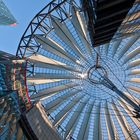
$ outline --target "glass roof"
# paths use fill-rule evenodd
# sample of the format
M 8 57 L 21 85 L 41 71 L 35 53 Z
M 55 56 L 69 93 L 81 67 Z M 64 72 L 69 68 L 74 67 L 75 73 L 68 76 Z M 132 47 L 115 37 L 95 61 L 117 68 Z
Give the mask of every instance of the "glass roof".
M 84 14 L 81 10 L 79 3 L 75 3 L 78 1 L 67 2 L 69 1 L 53 1 L 37 14 L 28 27 L 21 40 L 17 53 L 18 56 L 22 57 L 26 57 L 28 61 L 27 76 L 28 87 L 31 100 L 34 101 L 41 101 L 45 108 L 49 118 L 53 125 L 64 139 L 82 140 L 103 139 L 107 140 L 110 139 L 139 139 L 140 135 L 139 127 L 140 123 L 138 119 L 134 117 L 134 108 L 132 104 L 110 88 L 101 83 L 91 83 L 88 77 L 90 69 L 98 64 L 100 66 L 105 69 L 108 78 L 122 94 L 138 106 L 140 103 L 140 48 L 140 42 L 139 33 L 135 33 L 133 24 L 130 29 L 133 34 L 124 37 L 119 37 L 118 34 L 124 32 L 123 25 L 132 24 L 136 21 L 135 17 L 136 17 L 135 13 L 139 10 L 139 6 L 137 2 L 131 10 L 126 18 L 128 22 L 123 22 L 122 25 L 110 43 L 99 46 L 95 48 L 92 48 L 85 22 Z M 137 29 L 140 27 L 137 24 Z

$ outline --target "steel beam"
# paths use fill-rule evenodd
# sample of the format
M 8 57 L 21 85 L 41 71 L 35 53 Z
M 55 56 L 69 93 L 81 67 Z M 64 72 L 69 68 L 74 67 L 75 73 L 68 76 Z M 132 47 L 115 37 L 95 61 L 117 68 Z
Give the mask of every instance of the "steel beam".
M 81 103 L 79 102 L 77 109 L 76 109 L 71 118 L 67 124 L 65 128 L 66 129 L 64 137 L 65 140 L 66 138 L 66 136 L 67 138 L 70 133 L 73 128 L 74 130 L 73 126 L 76 122 L 79 117 L 79 116 L 83 109 L 85 105 L 89 98 L 84 98 Z
M 136 92 L 139 94 L 140 94 L 140 88 L 132 86 L 128 86 L 127 88 Z
M 0 99 L 0 117 L 1 115 L 1 114 L 6 106 L 8 105 L 4 98 Z
M 65 89 L 71 88 L 77 86 L 77 84 L 70 82 L 72 83 L 67 83 L 67 84 L 54 87 L 40 90 L 37 94 L 30 95 L 32 96 L 30 97 L 31 99 L 37 101 L 35 100 L 39 100 L 45 97 L 55 94 L 60 91 L 61 91 Z
M 3 112 L 1 116 L 0 117 L 0 123 L 4 123 L 4 120 L 6 120 L 9 114 L 9 113 L 8 109 L 4 114 Z
M 47 83 L 45 84 L 56 82 L 63 81 L 65 79 L 43 79 L 39 78 L 41 79 L 37 78 L 39 79 L 31 78 L 28 79 L 28 77 L 27 77 L 27 81 L 30 85 L 34 84 L 37 85 L 39 84 L 43 84 Z
M 112 48 L 113 46 L 112 53 L 113 58 L 114 57 L 118 48 L 119 48 L 120 43 L 121 45 L 122 39 L 119 39 L 114 42 Z
M 87 36 L 88 31 L 86 27 L 86 23 L 84 19 L 84 16 L 80 13 L 78 8 L 73 5 L 71 7 L 72 18 L 71 21 L 72 21 L 74 26 L 77 30 L 79 33 L 80 31 L 80 33 L 86 40 L 87 42 L 88 38 L 88 34 Z M 77 26 L 78 25 L 80 26 Z
M 63 95 L 59 97 L 58 97 L 54 100 L 48 103 L 47 104 L 45 107 L 46 110 L 50 112 L 52 110 L 50 109 L 58 105 L 63 101 L 67 100 L 68 98 L 73 96 L 79 93 L 81 90 L 76 90 L 74 91 L 69 91 L 67 92 Z M 59 94 L 59 93 L 58 92 L 58 94 Z
M 41 79 L 69 79 L 67 80 L 74 79 L 81 79 L 79 77 L 75 77 L 77 76 L 70 74 L 72 75 L 68 74 L 67 75 L 62 73 L 63 74 L 53 73 L 34 73 L 36 74 L 32 76 L 28 76 L 28 80 L 32 79 L 30 80 L 34 79 L 38 80 Z
M 139 102 L 139 99 L 131 94 L 132 93 L 126 92 L 124 92 L 125 95 L 132 100 L 137 103 Z M 126 104 L 130 107 L 131 107 L 131 110 L 133 110 L 133 107 L 132 106 L 128 105 L 128 103 Z M 125 100 L 122 101 L 126 102 Z M 119 99 L 120 101 L 120 98 Z
M 128 82 L 139 83 L 140 83 L 140 78 L 130 78 L 132 79 L 128 80 Z
M 140 72 L 140 69 L 134 69 L 130 71 L 131 72 L 127 74 L 129 75 L 137 75 L 138 74 L 139 76 Z
M 129 104 L 133 107 L 134 110 L 140 111 L 140 109 L 139 105 L 132 100 L 122 92 L 117 89 L 114 89 L 115 92 L 123 99 Z
M 121 91 L 112 83 L 113 82 L 109 80 L 111 79 L 109 79 L 105 76 L 103 77 L 102 75 L 102 78 L 104 78 L 101 82 L 101 84 L 105 86 L 113 91 L 117 94 L 129 104 L 133 107 L 134 110 L 140 111 L 140 106 L 132 100 Z
M 122 24 L 130 22 L 134 20 L 137 20 L 140 16 L 140 10 L 139 10 L 135 12 L 134 12 L 129 15 L 127 15 Z
M 81 14 L 75 6 L 71 6 L 72 19 L 71 20 L 79 36 L 87 51 L 90 56 L 93 56 L 92 51 L 90 44 L 88 40 L 87 33 L 88 32 L 85 26 L 86 25 L 84 19 L 83 15 Z
M 66 52 L 64 48 L 56 42 L 50 38 L 48 37 L 46 37 L 46 38 L 40 35 L 35 35 L 35 37 L 37 41 L 38 42 L 42 45 L 41 48 L 47 51 L 51 51 L 53 53 L 69 61 L 74 61 L 72 62 L 76 63 L 76 58 L 75 60 L 74 55 L 73 57 L 70 53 Z
M 55 60 L 51 58 L 49 58 L 46 56 L 44 56 L 40 54 L 34 54 L 30 56 L 29 55 L 28 60 L 32 62 L 37 61 L 46 63 L 46 62 L 50 64 L 55 64 L 64 66 L 67 65 L 63 63 Z
M 82 53 L 79 49 L 78 45 L 74 38 L 66 26 L 66 25 L 61 23 L 58 18 L 51 17 L 52 24 L 54 28 L 54 30 L 58 36 L 59 37 L 65 42 L 65 44 L 69 45 L 67 46 L 71 46 L 71 47 L 76 54 L 82 59 L 86 61 L 86 60 Z
M 130 107 L 126 105 L 126 102 L 125 102 L 121 100 L 120 99 L 120 104 L 124 109 L 133 122 L 137 127 L 138 128 L 140 129 L 139 126 L 140 128 L 140 122 L 137 118 L 133 117 L 132 107 L 131 109 Z M 136 134 L 135 133 L 135 135 L 136 135 Z
M 138 47 L 130 52 L 130 53 L 127 54 L 124 60 L 123 64 L 124 64 L 129 61 L 129 60 L 133 58 L 140 53 L 140 46 Z
M 20 126 L 18 124 L 17 129 L 17 138 L 16 136 L 17 140 L 22 140 L 23 134 L 23 132 Z
M 135 59 L 137 60 L 132 61 L 129 63 L 128 64 L 127 68 L 125 69 L 129 69 L 136 66 L 140 65 L 140 59 Z
M 53 64 L 45 62 L 38 61 L 34 60 L 30 60 L 30 62 L 34 64 L 34 67 L 43 68 L 51 69 L 58 70 L 64 70 L 76 72 L 80 72 L 80 70 L 79 70 L 75 67 L 70 66 L 68 65 L 64 65 L 57 63 L 54 64 L 53 62 Z
M 119 60 L 128 50 L 139 38 L 139 35 L 133 35 L 135 36 L 131 37 L 130 41 L 129 39 L 128 41 L 125 45 L 120 51 L 118 57 Z
M 77 97 L 75 96 L 71 97 L 73 98 L 69 97 L 70 103 L 67 104 L 64 108 L 64 110 L 60 111 L 55 117 L 55 119 L 53 123 L 53 125 L 57 125 L 65 116 L 67 113 L 67 112 L 71 111 L 69 110 L 75 106 L 73 105 L 75 105 L 85 96 L 82 94 L 78 95 Z M 65 102 L 61 103 L 64 104 L 65 104 Z M 57 107 L 56 107 L 57 109 L 60 105 Z M 55 110 L 54 108 L 53 110 Z

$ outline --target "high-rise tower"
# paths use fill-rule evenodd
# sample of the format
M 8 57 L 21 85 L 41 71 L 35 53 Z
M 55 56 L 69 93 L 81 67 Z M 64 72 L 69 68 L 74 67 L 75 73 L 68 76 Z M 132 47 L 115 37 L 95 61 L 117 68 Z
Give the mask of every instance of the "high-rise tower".
M 8 25 L 15 26 L 17 21 L 16 20 L 7 7 L 2 0 L 0 0 L 0 25 Z

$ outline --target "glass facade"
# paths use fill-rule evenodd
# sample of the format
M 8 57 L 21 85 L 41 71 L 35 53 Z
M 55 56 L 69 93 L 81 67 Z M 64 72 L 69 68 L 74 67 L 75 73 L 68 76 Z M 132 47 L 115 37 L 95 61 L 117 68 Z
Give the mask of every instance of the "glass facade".
M 0 25 L 16 25 L 16 20 L 11 13 L 2 0 L 0 0 Z
M 22 110 L 23 111 L 27 110 L 31 107 L 30 98 L 28 96 L 28 92 L 26 84 L 26 61 L 24 60 L 17 59 L 16 57 L 7 53 L 0 51 L 1 56 L 0 61 L 0 66 L 1 84 L 1 88 L 4 90 L 17 90 L 18 92 L 18 96 L 20 107 Z
M 14 139 L 16 138 L 18 129 L 20 129 L 20 127 L 18 123 L 18 120 L 20 116 L 20 112 L 18 100 L 18 96 L 16 91 L 6 91 L 6 90 L 4 91 L 0 90 L 0 118 L 1 116 L 0 125 L 0 138 L 1 140 L 10 139 L 8 138 Z
M 4 52 L 0 51 L 0 140 L 13 140 L 17 139 L 19 140 L 21 139 L 25 140 L 27 139 L 19 123 L 20 116 L 22 112 L 27 110 L 27 101 L 29 105 L 30 104 L 27 99 L 25 94 L 24 96 L 25 90 L 24 85 L 25 87 L 25 82 L 22 82 L 26 79 L 19 77 L 24 73 L 25 65 L 19 62 L 18 61 L 15 56 L 12 55 Z M 20 73 L 19 71 L 21 70 L 22 72 Z M 29 106 L 28 104 L 28 108 L 29 110 Z M 22 84 L 23 88 L 21 86 Z

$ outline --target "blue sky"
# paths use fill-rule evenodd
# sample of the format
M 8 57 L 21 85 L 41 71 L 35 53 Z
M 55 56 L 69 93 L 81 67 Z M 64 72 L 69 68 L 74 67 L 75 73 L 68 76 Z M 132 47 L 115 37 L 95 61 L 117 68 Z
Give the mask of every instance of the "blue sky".
M 5 51 L 9 53 L 15 54 L 21 37 L 27 27 L 29 23 L 36 14 L 52 0 L 3 0 L 6 5 L 11 12 L 13 14 L 17 21 L 18 22 L 16 26 L 15 27 L 7 26 L 0 26 L 0 50 Z

